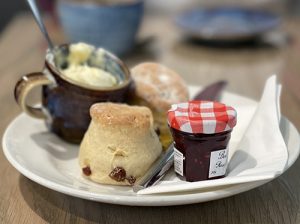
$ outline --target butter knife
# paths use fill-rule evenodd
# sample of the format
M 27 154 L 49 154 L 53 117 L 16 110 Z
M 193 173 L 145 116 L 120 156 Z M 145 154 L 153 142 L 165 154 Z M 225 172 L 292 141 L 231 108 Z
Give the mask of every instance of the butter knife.
M 174 155 L 173 144 L 171 144 L 164 154 L 161 156 L 147 172 L 146 174 L 133 185 L 133 192 L 137 192 L 148 187 L 156 185 L 164 176 L 173 164 L 174 162 Z M 198 93 L 197 93 L 193 99 L 194 100 L 219 100 L 222 92 L 227 85 L 227 81 L 218 81 L 206 87 Z

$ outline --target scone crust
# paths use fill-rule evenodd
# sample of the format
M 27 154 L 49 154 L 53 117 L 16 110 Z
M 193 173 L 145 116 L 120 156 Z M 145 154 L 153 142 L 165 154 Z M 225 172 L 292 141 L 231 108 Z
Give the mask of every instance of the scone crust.
M 90 109 L 90 114 L 92 119 L 99 122 L 102 126 L 106 126 L 110 128 L 115 126 L 119 127 L 121 126 L 123 127 L 128 126 L 126 127 L 142 128 L 148 130 L 153 122 L 152 113 L 150 109 L 146 107 L 142 106 L 129 106 L 125 104 L 109 103 L 97 103 L 92 105 Z
M 167 111 L 172 104 L 185 101 L 189 99 L 188 89 L 183 80 L 177 73 L 163 65 L 157 63 L 145 62 L 147 63 L 142 63 L 132 68 L 131 73 L 133 78 L 135 82 L 135 91 L 136 97 L 145 102 L 144 104 L 148 106 L 152 109 L 160 111 Z

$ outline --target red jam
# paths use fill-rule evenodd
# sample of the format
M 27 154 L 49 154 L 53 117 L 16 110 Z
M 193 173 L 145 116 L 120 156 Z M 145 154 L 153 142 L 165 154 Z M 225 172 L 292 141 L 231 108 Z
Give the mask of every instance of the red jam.
M 174 146 L 181 154 L 182 152 L 184 158 L 183 163 L 183 179 L 190 182 L 212 179 L 222 178 L 225 177 L 225 173 L 219 176 L 214 176 L 218 174 L 216 170 L 222 168 L 226 171 L 227 159 L 227 152 L 225 153 L 224 149 L 226 149 L 231 136 L 231 131 L 213 134 L 192 134 L 184 132 L 171 128 L 172 135 L 174 139 Z M 210 169 L 211 157 L 211 152 L 221 151 L 216 153 L 218 153 L 218 157 L 215 161 L 214 168 Z
M 231 107 L 221 103 L 209 101 L 190 101 L 184 103 L 174 104 L 168 112 L 168 121 L 174 141 L 174 168 L 176 173 L 183 179 L 190 182 L 214 179 L 225 177 L 228 159 L 228 145 L 233 127 L 236 125 L 236 111 Z

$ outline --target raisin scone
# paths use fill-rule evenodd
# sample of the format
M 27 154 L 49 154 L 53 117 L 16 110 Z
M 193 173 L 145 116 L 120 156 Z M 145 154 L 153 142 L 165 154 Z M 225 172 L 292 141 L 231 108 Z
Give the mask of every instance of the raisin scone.
M 146 106 L 152 110 L 154 119 L 154 125 L 156 129 L 164 148 L 167 148 L 170 143 L 172 142 L 172 138 L 169 129 L 167 125 L 167 112 L 170 108 L 172 104 L 188 101 L 189 97 L 188 89 L 183 79 L 177 73 L 163 65 L 157 63 L 145 62 L 147 63 L 142 63 L 132 68 L 131 71 L 132 77 L 134 81 L 135 86 L 135 90 L 131 96 L 131 104 Z
M 79 159 L 79 163 L 83 173 L 86 177 L 93 181 L 104 184 L 125 185 L 132 185 L 138 179 L 143 176 L 153 163 L 160 155 L 162 151 L 162 147 L 158 137 L 155 132 L 153 125 L 153 119 L 151 111 L 147 107 L 135 106 L 131 106 L 123 104 L 105 103 L 97 103 L 90 108 L 91 122 L 89 127 L 84 137 L 80 146 Z

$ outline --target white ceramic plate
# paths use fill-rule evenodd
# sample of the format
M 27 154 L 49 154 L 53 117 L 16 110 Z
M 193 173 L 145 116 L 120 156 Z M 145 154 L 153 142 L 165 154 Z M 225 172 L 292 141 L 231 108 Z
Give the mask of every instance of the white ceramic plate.
M 162 206 L 188 204 L 208 201 L 222 198 L 237 194 L 257 187 L 268 181 L 259 181 L 248 183 L 227 186 L 199 191 L 194 191 L 169 194 L 147 195 L 136 195 L 130 187 L 102 185 L 94 183 L 82 177 L 80 169 L 77 162 L 78 146 L 66 143 L 47 130 L 43 122 L 39 120 L 31 118 L 24 114 L 21 114 L 10 124 L 5 133 L 3 139 L 3 147 L 4 153 L 10 163 L 21 173 L 30 179 L 44 186 L 53 190 L 77 197 L 107 203 L 137 206 Z M 299 153 L 299 135 L 295 127 L 287 120 L 283 118 L 281 124 L 281 130 L 288 148 L 289 157 L 286 170 L 292 165 L 298 157 Z M 228 104 L 235 106 L 237 110 L 251 110 L 254 112 L 257 103 L 250 99 L 237 95 L 228 93 L 224 93 L 222 101 Z M 198 87 L 190 87 L 191 96 L 200 88 Z M 247 121 L 244 120 L 240 123 Z

